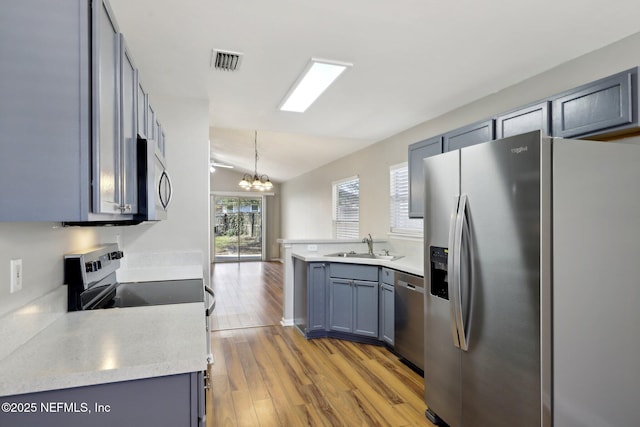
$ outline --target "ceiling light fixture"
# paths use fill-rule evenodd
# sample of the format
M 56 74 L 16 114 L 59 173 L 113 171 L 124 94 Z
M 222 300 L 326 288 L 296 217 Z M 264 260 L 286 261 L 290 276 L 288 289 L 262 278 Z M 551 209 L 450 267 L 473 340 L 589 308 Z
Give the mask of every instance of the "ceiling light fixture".
M 232 165 L 218 162 L 212 161 L 211 165 L 215 167 L 225 168 L 232 169 L 235 167 Z
M 333 82 L 339 76 L 348 68 L 354 64 L 342 62 L 312 58 L 311 60 L 286 96 L 283 102 L 280 106 L 280 110 L 294 112 L 304 112 Z
M 215 172 L 215 171 L 217 167 L 230 169 L 234 168 L 234 166 L 229 164 L 217 162 L 213 159 L 211 157 L 209 165 L 209 169 L 211 173 Z
M 274 187 L 267 175 L 258 175 L 257 168 L 258 157 L 257 142 L 257 131 L 255 131 L 254 141 L 255 155 L 255 166 L 253 178 L 250 174 L 245 174 L 240 182 L 239 181 L 239 186 L 248 191 L 252 189 L 260 191 L 270 190 Z

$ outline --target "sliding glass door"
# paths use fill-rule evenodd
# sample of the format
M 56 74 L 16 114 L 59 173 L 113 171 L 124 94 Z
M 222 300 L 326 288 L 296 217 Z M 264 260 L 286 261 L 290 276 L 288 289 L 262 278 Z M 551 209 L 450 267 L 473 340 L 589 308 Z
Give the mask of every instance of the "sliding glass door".
M 214 196 L 215 215 L 214 224 L 214 262 L 237 261 L 254 261 L 262 259 L 263 241 L 263 230 L 262 226 L 263 220 L 262 197 L 220 196 Z

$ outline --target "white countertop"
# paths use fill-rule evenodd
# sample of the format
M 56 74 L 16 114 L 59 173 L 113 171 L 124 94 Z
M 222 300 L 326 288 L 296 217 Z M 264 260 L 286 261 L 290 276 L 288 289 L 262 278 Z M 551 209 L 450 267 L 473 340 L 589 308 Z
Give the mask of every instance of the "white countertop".
M 74 312 L 66 313 L 61 317 L 0 361 L 0 396 L 20 394 L 169 375 L 205 370 L 207 353 L 204 303 L 176 304 Z
M 314 252 L 296 251 L 292 256 L 307 262 L 334 262 L 367 265 L 376 265 L 416 275 L 423 277 L 423 268 L 421 260 L 418 261 L 410 257 L 403 257 L 392 261 L 383 259 L 348 257 L 330 257 Z

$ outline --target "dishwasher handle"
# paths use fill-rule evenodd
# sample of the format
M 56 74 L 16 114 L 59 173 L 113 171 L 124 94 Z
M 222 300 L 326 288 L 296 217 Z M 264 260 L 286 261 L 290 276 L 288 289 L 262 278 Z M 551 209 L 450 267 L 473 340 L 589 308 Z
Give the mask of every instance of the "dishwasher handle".
M 405 288 L 412 291 L 420 293 L 424 293 L 424 288 L 421 286 L 417 286 L 406 281 L 398 279 L 396 279 L 396 285 L 400 287 Z

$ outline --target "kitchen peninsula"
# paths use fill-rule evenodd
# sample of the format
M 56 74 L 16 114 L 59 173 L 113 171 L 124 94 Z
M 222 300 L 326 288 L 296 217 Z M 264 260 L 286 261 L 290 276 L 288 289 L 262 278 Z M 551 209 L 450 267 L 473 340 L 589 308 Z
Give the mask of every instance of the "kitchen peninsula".
M 279 239 L 278 243 L 282 244 L 282 250 L 285 274 L 284 275 L 283 318 L 281 322 L 283 326 L 294 326 L 294 280 L 293 259 L 297 258 L 308 262 L 337 261 L 346 263 L 375 265 L 389 268 L 420 276 L 423 275 L 422 243 L 421 239 L 411 238 L 391 238 L 385 239 L 373 238 L 374 250 L 377 253 L 386 249 L 393 255 L 403 256 L 395 260 L 359 258 L 339 258 L 325 256 L 332 253 L 345 251 L 366 252 L 368 247 L 362 240 L 354 239 Z

